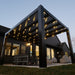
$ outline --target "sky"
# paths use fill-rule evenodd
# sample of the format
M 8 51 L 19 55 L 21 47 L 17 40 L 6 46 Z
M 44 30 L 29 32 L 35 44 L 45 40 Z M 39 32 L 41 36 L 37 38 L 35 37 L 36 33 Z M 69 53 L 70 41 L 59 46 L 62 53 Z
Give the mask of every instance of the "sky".
M 31 12 L 35 9 L 41 4 L 42 5 L 51 13 L 57 18 L 65 25 L 69 28 L 71 36 L 72 43 L 74 52 L 75 52 L 75 0 L 0 0 L 0 25 L 1 25 L 11 28 L 13 27 L 24 18 Z M 58 35 L 60 39 L 63 43 L 65 41 L 67 42 L 66 34 L 64 33 L 60 35 L 62 35 L 63 36 Z

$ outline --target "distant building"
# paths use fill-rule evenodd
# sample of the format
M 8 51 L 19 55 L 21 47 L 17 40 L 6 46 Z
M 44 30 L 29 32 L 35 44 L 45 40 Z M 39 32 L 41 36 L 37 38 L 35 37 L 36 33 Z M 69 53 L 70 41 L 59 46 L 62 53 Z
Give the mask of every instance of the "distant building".
M 62 56 L 66 55 L 67 57 L 71 56 L 72 60 L 72 64 L 74 62 L 73 58 L 73 54 L 71 42 L 70 38 L 69 29 L 56 18 L 50 13 L 42 6 L 41 5 L 31 13 L 25 18 L 21 21 L 14 27 L 10 29 L 2 26 L 0 26 L 0 51 L 1 59 L 0 63 L 3 64 L 17 64 L 34 65 L 39 65 L 39 67 L 47 67 L 48 64 L 55 63 L 57 62 L 58 64 L 60 61 L 60 60 L 64 62 L 66 62 L 66 60 L 62 59 L 62 57 L 65 58 Z M 69 48 L 65 42 L 63 43 L 58 39 L 57 34 L 61 34 L 62 32 L 66 32 L 69 46 Z M 68 62 L 68 59 L 67 60 Z

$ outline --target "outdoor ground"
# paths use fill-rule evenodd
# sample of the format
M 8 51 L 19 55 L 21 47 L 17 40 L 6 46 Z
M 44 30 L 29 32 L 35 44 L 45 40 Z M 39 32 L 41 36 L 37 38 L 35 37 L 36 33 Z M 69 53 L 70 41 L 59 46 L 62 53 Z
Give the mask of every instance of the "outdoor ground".
M 0 75 L 75 75 L 75 64 L 71 65 L 67 65 L 61 66 L 49 67 L 45 69 L 36 68 L 32 68 L 20 67 L 10 67 L 4 66 L 0 66 Z

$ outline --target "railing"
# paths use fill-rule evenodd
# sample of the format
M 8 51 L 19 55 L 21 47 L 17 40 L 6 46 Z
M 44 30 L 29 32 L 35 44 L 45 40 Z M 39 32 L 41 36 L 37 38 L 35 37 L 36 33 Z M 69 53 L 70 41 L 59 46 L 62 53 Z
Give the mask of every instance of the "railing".
M 28 64 L 28 56 L 26 55 L 24 56 L 14 56 L 14 60 L 13 63 L 16 64 Z

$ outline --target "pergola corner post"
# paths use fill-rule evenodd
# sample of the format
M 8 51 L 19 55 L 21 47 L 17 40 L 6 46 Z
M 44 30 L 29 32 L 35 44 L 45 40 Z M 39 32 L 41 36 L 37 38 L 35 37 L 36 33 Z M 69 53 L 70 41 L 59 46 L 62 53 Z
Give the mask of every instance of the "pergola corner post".
M 13 44 L 14 43 L 11 43 L 11 47 L 10 56 L 12 56 Z
M 20 56 L 21 53 L 21 45 L 20 43 L 19 54 Z
M 68 42 L 70 53 L 71 59 L 73 64 L 74 62 L 73 51 L 71 40 L 70 36 L 69 29 L 66 31 Z
M 5 34 L 4 36 L 3 43 L 1 55 L 1 61 L 0 65 L 3 65 L 4 61 L 4 56 L 6 43 L 7 39 Z
M 44 29 L 44 22 L 43 17 L 44 19 L 43 12 L 43 7 L 40 5 L 38 8 L 38 26 L 39 32 L 38 32 L 40 40 L 39 38 L 39 40 L 40 44 L 39 42 L 39 66 L 40 68 L 44 68 L 47 67 L 46 54 L 46 46 L 44 36 L 45 36 Z

